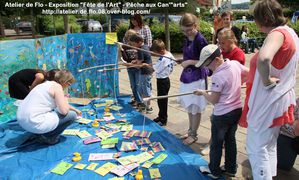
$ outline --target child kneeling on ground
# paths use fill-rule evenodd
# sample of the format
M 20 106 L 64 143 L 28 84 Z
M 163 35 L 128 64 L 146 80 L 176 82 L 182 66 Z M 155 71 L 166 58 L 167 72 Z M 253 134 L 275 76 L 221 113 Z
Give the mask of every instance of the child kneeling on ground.
M 220 49 L 215 45 L 208 45 L 202 49 L 199 61 L 196 65 L 197 67 L 204 66 L 208 67 L 209 69 L 213 71 L 211 87 L 211 91 L 201 90 L 199 89 L 194 92 L 197 95 L 201 95 L 214 105 L 211 123 L 212 124 L 211 131 L 210 161 L 209 166 L 200 166 L 200 172 L 207 174 L 210 178 L 216 179 L 220 177 L 223 171 L 225 171 L 226 175 L 233 176 L 236 174 L 237 170 L 236 160 L 237 152 L 235 134 L 242 111 L 241 92 L 241 85 L 245 80 L 249 71 L 248 68 L 235 61 L 231 61 L 228 59 L 223 59 Z M 223 143 L 225 150 L 225 164 L 224 169 L 220 169 Z

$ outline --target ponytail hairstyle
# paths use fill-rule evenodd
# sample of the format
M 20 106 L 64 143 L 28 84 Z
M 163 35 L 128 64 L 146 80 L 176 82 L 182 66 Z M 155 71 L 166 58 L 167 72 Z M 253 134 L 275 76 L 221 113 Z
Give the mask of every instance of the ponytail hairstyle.
M 283 11 L 281 5 L 275 0 L 259 0 L 255 2 L 253 11 L 253 15 L 256 22 L 257 23 L 262 26 L 267 27 L 276 27 L 284 25 L 288 22 L 287 21 L 283 14 Z
M 62 85 L 67 84 L 73 84 L 75 81 L 75 79 L 71 72 L 68 70 L 62 69 L 64 70 L 60 70 L 56 72 L 53 80 L 58 83 Z

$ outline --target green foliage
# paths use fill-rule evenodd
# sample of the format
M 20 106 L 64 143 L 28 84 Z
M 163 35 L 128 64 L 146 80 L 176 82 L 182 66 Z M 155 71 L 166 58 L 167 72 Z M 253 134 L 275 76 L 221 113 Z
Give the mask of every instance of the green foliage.
M 299 22 L 298 20 L 295 24 L 291 23 L 288 24 L 290 27 L 294 29 L 294 30 L 297 34 L 299 37 Z
M 48 33 L 53 34 L 54 31 L 53 18 L 52 16 L 42 16 L 40 20 L 40 29 L 41 33 Z M 64 25 L 63 16 L 55 16 L 54 21 L 55 19 L 55 23 L 56 31 L 57 35 L 64 34 L 65 30 L 64 29 Z M 72 15 L 68 15 L 69 19 L 69 23 L 70 29 L 71 29 L 73 33 L 77 33 L 81 31 L 81 28 L 79 24 L 77 24 L 76 19 L 76 17 Z
M 118 37 L 118 41 L 122 41 L 126 32 L 127 31 L 129 27 L 129 23 L 127 22 L 123 23 L 120 24 L 120 25 L 116 27 L 117 37 Z
M 185 37 L 182 32 L 179 25 L 173 22 L 169 24 L 170 35 L 171 47 L 171 52 L 176 53 L 182 53 L 182 48 L 185 41 Z M 153 39 L 161 39 L 164 41 L 166 40 L 165 35 L 165 26 L 164 24 L 154 20 L 154 22 L 150 27 L 152 34 Z M 212 36 L 211 32 L 212 24 L 208 22 L 202 20 L 199 22 L 200 26 L 200 31 L 208 41 L 212 41 Z M 125 33 L 128 28 L 128 23 L 122 23 L 121 25 L 117 27 L 117 31 L 118 39 L 121 40 L 123 39 Z
M 240 29 L 242 29 L 242 26 L 245 25 L 248 27 L 248 37 L 250 38 L 254 38 L 256 39 L 258 44 L 261 45 L 262 45 L 263 42 L 266 36 L 266 34 L 261 32 L 260 31 L 257 26 L 256 23 L 252 22 L 250 23 L 239 23 L 234 26 L 236 26 Z
M 233 11 L 233 19 L 235 20 L 242 19 L 243 16 L 246 16 L 246 19 L 249 20 L 253 20 L 254 19 L 252 13 L 251 13 L 248 11 Z

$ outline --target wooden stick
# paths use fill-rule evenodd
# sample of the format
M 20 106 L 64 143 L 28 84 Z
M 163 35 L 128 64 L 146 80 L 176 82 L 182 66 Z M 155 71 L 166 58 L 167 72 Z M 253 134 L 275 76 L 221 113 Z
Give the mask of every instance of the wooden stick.
M 155 99 L 163 99 L 168 98 L 181 96 L 190 95 L 194 94 L 194 92 L 189 92 L 187 93 L 175 94 L 171 95 L 157 96 L 145 98 L 143 98 L 143 101 L 147 101 Z
M 181 96 L 190 95 L 194 94 L 194 92 L 190 92 L 186 93 L 183 93 L 170 95 L 158 96 L 143 98 L 143 101 L 147 101 L 155 99 L 163 99 L 168 98 Z M 205 90 L 205 92 L 213 92 L 210 90 Z M 246 86 L 242 86 L 241 88 L 246 88 Z
M 109 64 L 94 66 L 91 67 L 80 69 L 77 71 L 80 72 L 87 70 L 98 68 L 107 67 L 112 66 L 123 65 L 123 63 L 119 63 L 115 64 Z
M 106 68 L 98 70 L 98 72 L 102 72 L 106 71 L 117 70 L 127 69 L 129 67 L 122 67 L 118 68 L 114 68 L 104 69 Z
M 167 58 L 176 62 L 180 62 L 181 61 L 168 57 L 158 53 L 152 52 L 154 51 L 149 51 L 144 49 L 132 46 L 119 42 L 115 42 L 115 43 L 125 46 L 135 49 L 149 53 L 154 55 L 163 57 Z

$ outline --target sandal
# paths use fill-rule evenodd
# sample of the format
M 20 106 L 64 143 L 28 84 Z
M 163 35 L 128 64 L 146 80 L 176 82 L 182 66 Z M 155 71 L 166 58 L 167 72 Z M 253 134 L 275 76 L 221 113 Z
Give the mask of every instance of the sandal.
M 187 133 L 185 134 L 180 136 L 179 138 L 181 139 L 185 139 L 189 137 L 189 134 Z
M 183 142 L 183 144 L 188 145 L 190 145 L 194 143 L 198 140 L 198 138 L 193 136 L 190 136 L 186 138 Z

